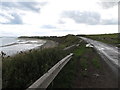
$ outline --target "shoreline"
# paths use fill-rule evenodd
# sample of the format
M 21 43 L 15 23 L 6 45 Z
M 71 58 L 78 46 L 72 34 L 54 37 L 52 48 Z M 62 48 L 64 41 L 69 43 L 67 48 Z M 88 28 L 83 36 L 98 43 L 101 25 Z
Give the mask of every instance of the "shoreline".
M 57 42 L 50 40 L 46 40 L 46 43 L 45 43 L 39 47 L 42 47 L 43 49 L 46 48 L 52 48 L 57 46 L 59 44 Z
M 47 48 L 52 48 L 57 46 L 58 44 L 58 43 L 51 40 L 41 40 L 46 42 L 44 42 L 44 43 L 40 45 L 38 44 L 39 45 L 35 47 L 27 50 L 22 50 L 18 51 L 15 53 L 13 53 L 10 55 L 6 53 L 3 53 L 5 52 L 1 50 L 0 56 L 4 58 L 5 57 L 13 57 L 18 54 L 30 52 L 34 50 L 36 50 L 40 49 L 41 50 Z M 38 43 L 40 43 L 39 40 L 38 41 L 37 39 Z M 29 43 L 25 44 L 26 45 Z M 31 40 L 30 38 L 29 40 Z M 15 43 L 15 45 L 16 45 L 16 44 Z M 18 45 L 19 45 L 19 44 L 18 43 Z M 22 45 L 22 44 L 21 43 L 21 45 Z M 31 43 L 31 45 L 32 45 L 32 44 Z

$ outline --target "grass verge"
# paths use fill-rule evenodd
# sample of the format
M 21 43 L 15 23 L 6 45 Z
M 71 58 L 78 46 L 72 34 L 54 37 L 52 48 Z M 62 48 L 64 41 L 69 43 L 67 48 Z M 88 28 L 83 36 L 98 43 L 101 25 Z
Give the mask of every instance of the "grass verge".
M 91 65 L 93 66 L 95 70 L 99 69 L 101 66 L 99 61 L 99 57 L 95 55 L 97 54 L 95 52 L 94 54 L 94 49 L 90 48 L 87 48 L 85 47 L 86 43 L 84 42 L 82 42 L 79 47 L 75 48 L 73 51 L 74 55 L 70 61 L 68 63 L 61 71 L 55 79 L 49 86 L 48 90 L 54 88 L 72 88 L 74 87 L 74 83 L 76 76 L 76 75 L 81 74 L 79 75 L 83 78 L 89 77 L 89 69 Z M 92 58 L 91 55 L 91 54 L 93 54 Z M 80 73 L 77 71 L 80 70 Z

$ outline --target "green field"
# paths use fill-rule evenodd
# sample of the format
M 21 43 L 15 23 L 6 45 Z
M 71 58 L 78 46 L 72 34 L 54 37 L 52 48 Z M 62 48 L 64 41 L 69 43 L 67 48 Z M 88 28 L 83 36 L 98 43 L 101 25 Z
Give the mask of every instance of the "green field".
M 116 46 L 120 47 L 120 33 L 117 33 L 113 34 L 107 34 L 93 35 L 86 35 L 86 37 L 99 41 L 110 44 Z

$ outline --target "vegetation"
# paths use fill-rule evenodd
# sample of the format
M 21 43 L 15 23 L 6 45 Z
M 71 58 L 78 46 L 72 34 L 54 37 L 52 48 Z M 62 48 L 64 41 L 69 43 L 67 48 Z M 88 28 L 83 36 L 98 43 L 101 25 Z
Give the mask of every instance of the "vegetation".
M 79 47 L 74 48 L 73 52 L 74 54 L 72 58 L 68 63 L 61 71 L 57 76 L 55 79 L 50 85 L 48 89 L 57 88 L 70 88 L 74 87 L 73 84 L 74 86 L 74 81 L 76 77 L 77 72 L 78 74 L 77 70 L 80 69 L 81 71 L 80 73 L 81 77 L 88 77 L 89 75 L 88 69 L 89 69 L 91 65 L 91 63 L 95 70 L 96 69 L 100 69 L 101 67 L 101 65 L 99 61 L 99 57 L 95 54 L 97 53 L 94 53 L 94 49 L 90 48 L 86 48 L 85 46 L 86 44 L 85 42 L 81 42 Z M 87 54 L 89 53 L 93 54 L 92 58 L 91 55 Z
M 55 36 L 46 36 L 42 37 L 36 36 L 32 37 L 22 36 L 18 38 L 32 38 L 41 39 L 48 40 L 52 40 L 59 43 L 59 47 L 64 48 L 68 46 L 73 45 L 73 44 L 78 43 L 79 39 L 79 38 L 74 35 L 69 34 L 69 35 L 59 37 Z
M 65 66 L 60 72 L 55 79 L 56 80 L 52 80 L 54 81 L 49 85 L 48 90 L 54 88 L 71 88 L 72 86 L 72 82 L 74 78 L 76 72 L 75 71 L 76 67 L 75 67 L 77 63 L 77 59 L 74 59 L 77 57 L 73 57 Z
M 80 41 L 79 40 L 76 36 L 72 35 L 66 35 L 68 36 L 60 37 L 42 37 L 42 39 L 52 40 L 58 42 L 60 42 L 59 43 L 58 47 L 54 48 L 45 49 L 41 50 L 40 49 L 29 52 L 19 54 L 14 56 L 15 57 L 4 58 L 3 61 L 3 88 L 24 88 L 24 89 L 31 85 L 34 82 L 40 77 L 54 65 L 60 60 L 70 53 L 73 52 L 74 54 L 72 58 L 68 63 L 60 72 L 57 76 L 49 86 L 48 89 L 57 88 L 69 88 L 73 87 L 73 82 L 77 73 L 77 69 L 79 69 L 81 70 L 80 75 L 83 77 L 87 77 L 89 74 L 88 70 L 91 65 L 96 69 L 100 69 L 101 67 L 101 65 L 99 61 L 99 57 L 94 53 L 94 49 L 92 48 L 87 48 L 85 47 L 86 43 L 84 41 L 80 42 L 80 46 L 76 47 L 73 47 L 67 50 L 62 50 L 66 47 L 71 45 L 76 44 Z M 41 39 L 41 37 L 33 37 L 36 38 Z M 32 36 L 31 38 L 33 38 Z
M 34 82 L 47 71 L 60 60 L 70 53 L 76 48 L 74 47 L 70 49 L 65 51 L 61 45 L 68 46 L 71 44 L 72 45 L 76 40 L 77 42 L 76 36 L 70 35 L 67 36 L 66 37 L 65 35 L 64 40 L 62 36 L 61 39 L 63 40 L 60 40 L 58 41 L 60 45 L 58 47 L 46 49 L 40 50 L 42 49 L 34 50 L 31 52 L 25 52 L 18 54 L 13 57 L 7 57 L 2 60 L 3 64 L 3 69 L 2 67 L 3 74 L 2 72 L 3 78 L 3 88 L 24 88 L 24 89 L 31 85 Z M 52 37 L 50 38 L 54 38 L 54 39 L 56 38 Z M 69 72 L 71 72 L 70 70 Z M 56 39 L 57 41 L 57 38 Z
M 100 67 L 100 63 L 97 57 L 95 57 L 92 61 L 94 67 L 99 69 Z
M 101 41 L 105 43 L 111 44 L 115 46 L 120 46 L 120 39 L 119 41 L 120 37 L 120 33 L 115 33 L 117 34 L 106 34 L 94 35 L 90 35 L 84 36 L 95 40 Z
M 40 51 L 36 50 L 30 53 L 28 52 L 29 53 L 24 53 L 14 56 L 16 57 L 4 58 L 3 61 L 3 88 L 26 88 L 31 84 L 37 79 L 41 76 L 49 69 L 60 60 L 68 54 L 63 51 L 57 48 L 53 48 L 55 49 L 47 49 Z

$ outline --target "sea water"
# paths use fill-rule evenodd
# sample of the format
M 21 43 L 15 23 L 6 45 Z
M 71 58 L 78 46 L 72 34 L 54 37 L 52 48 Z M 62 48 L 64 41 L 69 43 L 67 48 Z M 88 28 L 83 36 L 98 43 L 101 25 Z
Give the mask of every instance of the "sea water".
M 16 37 L 0 37 L 0 51 L 4 52 L 6 55 L 7 56 L 11 56 L 18 53 L 22 51 L 26 51 L 32 49 L 33 49 L 42 45 L 46 42 L 46 41 L 35 39 L 20 39 Z

